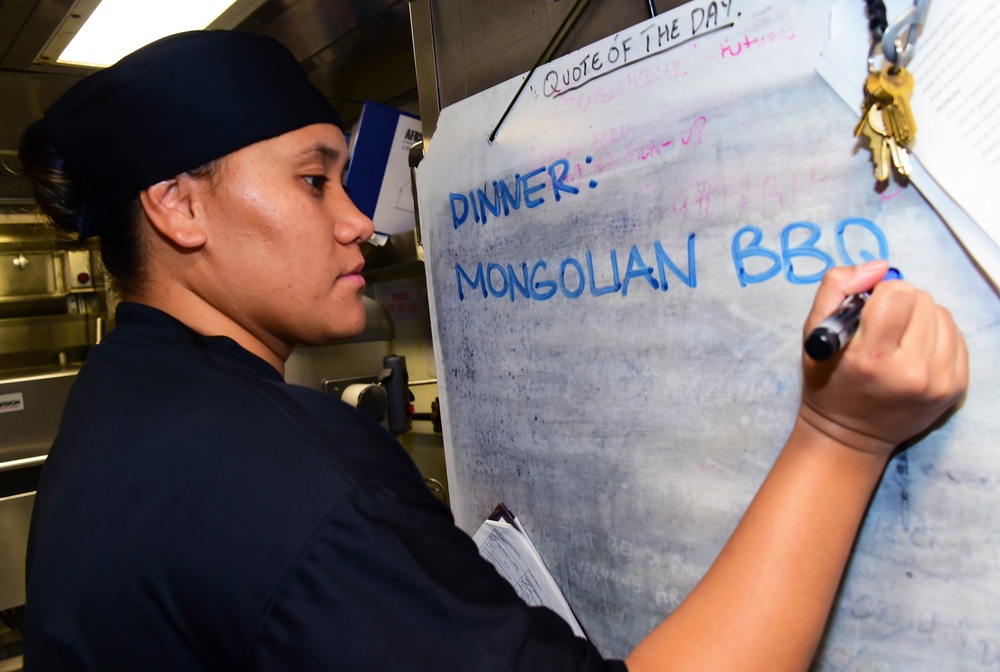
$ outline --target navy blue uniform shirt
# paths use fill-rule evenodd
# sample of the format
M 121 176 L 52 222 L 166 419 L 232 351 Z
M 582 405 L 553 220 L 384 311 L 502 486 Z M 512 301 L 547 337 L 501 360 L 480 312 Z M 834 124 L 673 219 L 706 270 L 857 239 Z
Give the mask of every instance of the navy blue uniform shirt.
M 593 645 L 575 637 L 559 616 L 546 609 L 528 607 L 480 555 L 469 537 L 455 527 L 449 510 L 428 492 L 421 476 L 403 449 L 381 426 L 329 395 L 285 383 L 276 370 L 226 337 L 202 337 L 159 310 L 136 304 L 121 304 L 116 327 L 90 354 L 71 392 L 58 437 L 42 472 L 30 534 L 24 658 L 28 672 L 83 670 L 99 672 L 232 670 L 263 671 L 572 671 L 624 670 L 623 663 L 603 661 Z

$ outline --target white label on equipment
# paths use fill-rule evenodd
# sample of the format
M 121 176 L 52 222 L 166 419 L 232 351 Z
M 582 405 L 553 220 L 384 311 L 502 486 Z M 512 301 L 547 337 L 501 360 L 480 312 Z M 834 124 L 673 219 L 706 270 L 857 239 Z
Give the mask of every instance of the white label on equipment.
M 23 394 L 19 392 L 15 393 L 0 395 L 0 413 L 14 412 L 24 410 Z

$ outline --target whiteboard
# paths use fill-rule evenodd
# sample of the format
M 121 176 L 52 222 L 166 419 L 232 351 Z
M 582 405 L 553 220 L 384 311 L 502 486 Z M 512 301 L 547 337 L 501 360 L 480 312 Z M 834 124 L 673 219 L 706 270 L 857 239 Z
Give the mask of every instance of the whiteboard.
M 891 462 L 868 512 L 815 667 L 820 670 L 1000 670 L 1000 418 L 995 401 L 1000 378 L 1000 301 L 947 227 L 912 185 L 876 189 L 869 156 L 852 135 L 857 117 L 814 72 L 815 57 L 825 39 L 829 2 L 710 2 L 698 0 L 539 68 L 491 144 L 487 137 L 520 85 L 521 76 L 443 110 L 427 155 L 417 170 L 418 203 L 425 248 L 452 507 L 460 527 L 471 533 L 501 499 L 519 516 L 589 635 L 607 656 L 623 656 L 685 597 L 707 569 L 742 515 L 789 433 L 799 400 L 801 327 L 824 269 L 882 256 L 951 310 L 969 343 L 973 379 L 961 413 Z M 863 3 L 858 3 L 858 30 L 867 30 Z

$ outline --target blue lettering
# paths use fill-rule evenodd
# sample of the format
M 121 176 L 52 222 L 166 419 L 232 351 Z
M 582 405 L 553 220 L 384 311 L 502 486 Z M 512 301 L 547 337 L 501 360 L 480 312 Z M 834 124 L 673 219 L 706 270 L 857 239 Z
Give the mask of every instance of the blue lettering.
M 500 217 L 500 199 L 498 183 L 493 180 L 494 200 L 492 203 L 488 198 L 483 188 L 477 190 L 479 205 L 479 209 L 482 214 L 482 223 L 485 224 L 487 220 L 486 212 L 489 211 L 496 217 Z
M 748 225 L 740 229 L 733 238 L 731 252 L 738 279 L 742 287 L 765 281 L 779 273 L 782 267 L 781 257 L 773 251 L 759 246 L 763 234 L 760 228 Z M 751 274 L 746 271 L 744 260 L 748 257 L 762 257 L 771 261 L 771 267 L 762 273 Z M 747 232 L 753 236 L 751 245 L 745 251 L 742 247 L 741 239 Z
M 475 222 L 480 224 L 481 220 L 478 209 L 476 207 L 476 198 L 474 192 L 470 191 L 469 194 L 469 200 L 473 213 Z
M 583 267 L 575 258 L 568 258 L 560 264 L 560 286 L 565 296 L 575 299 L 581 295 L 586 285 Z M 579 283 L 578 287 L 574 290 L 570 291 L 566 284 L 566 268 L 572 265 L 578 273 Z
M 545 171 L 544 167 L 540 167 L 521 177 L 520 180 L 523 186 L 524 201 L 528 208 L 534 208 L 540 205 L 544 202 L 544 198 L 540 197 L 536 199 L 531 199 L 531 194 L 543 189 L 545 185 L 541 183 L 531 186 L 528 185 L 528 181 L 534 177 Z
M 836 264 L 834 260 L 829 254 L 816 248 L 815 244 L 821 236 L 820 228 L 815 224 L 808 222 L 798 222 L 787 225 L 783 230 L 781 236 L 781 244 L 782 254 L 786 268 L 786 279 L 793 284 L 809 284 L 819 282 L 827 270 Z M 807 257 L 817 259 L 823 262 L 823 268 L 810 275 L 797 275 L 791 260 L 797 257 Z M 794 247 L 790 246 L 790 239 L 792 232 L 797 229 L 806 229 L 809 233 L 807 239 L 802 243 Z
M 536 281 L 535 276 L 539 269 L 544 270 L 548 267 L 544 261 L 538 261 L 533 267 L 531 272 L 529 288 L 533 298 L 540 300 L 548 300 L 556 293 L 558 286 L 556 282 L 552 280 Z M 540 288 L 544 291 L 539 292 Z
M 580 194 L 580 189 L 569 182 L 572 170 L 570 162 L 566 157 L 554 161 L 547 167 L 539 167 L 524 175 L 518 173 L 514 175 L 513 182 L 509 184 L 504 180 L 492 180 L 492 194 L 487 183 L 483 187 L 471 190 L 466 194 L 450 193 L 450 202 L 454 227 L 457 229 L 471 215 L 474 222 L 486 224 L 491 213 L 496 218 L 509 215 L 523 204 L 528 208 L 535 208 L 544 203 L 546 199 L 541 193 L 547 187 L 545 172 L 550 181 L 555 201 L 560 201 L 565 194 Z M 596 185 L 596 181 L 591 180 L 591 189 Z
M 595 269 L 594 254 L 589 248 L 585 252 L 585 265 L 574 257 L 567 257 L 558 264 L 558 278 L 549 275 L 547 261 L 502 263 L 479 262 L 472 276 L 459 263 L 455 263 L 456 281 L 460 300 L 464 301 L 466 295 L 478 291 L 484 297 L 508 297 L 512 303 L 519 297 L 542 301 L 549 300 L 559 292 L 571 299 L 577 299 L 589 287 L 590 295 L 596 297 L 619 292 L 626 298 L 632 280 L 642 278 L 654 289 L 668 290 L 668 271 L 692 288 L 697 287 L 695 244 L 696 233 L 691 232 L 687 240 L 688 262 L 686 272 L 670 258 L 660 241 L 653 241 L 652 247 L 656 258 L 656 270 L 645 262 L 638 245 L 631 245 L 623 279 L 616 249 L 608 250 L 609 268 Z M 801 221 L 786 225 L 781 232 L 780 253 L 762 245 L 763 233 L 759 227 L 748 225 L 741 228 L 732 239 L 731 254 L 739 282 L 742 287 L 767 281 L 784 271 L 788 282 L 799 285 L 819 282 L 823 276 L 835 263 L 833 256 L 817 247 L 822 235 L 820 227 L 812 222 Z M 877 244 L 877 255 L 869 249 L 860 248 L 856 254 L 861 260 L 888 259 L 889 245 L 882 230 L 868 219 L 854 217 L 841 220 L 836 227 L 836 243 L 839 254 L 846 265 L 859 264 L 847 251 L 848 241 L 856 246 L 864 245 L 864 235 L 871 235 Z M 474 203 L 468 205 L 464 195 L 452 194 L 454 221 L 461 222 L 467 217 L 469 207 L 475 208 Z M 485 200 L 483 207 L 493 212 L 502 201 L 500 182 L 494 182 L 495 201 Z M 807 274 L 801 271 L 802 259 L 814 259 L 813 268 L 822 267 Z M 753 269 L 765 269 L 752 274 L 746 267 L 753 258 Z M 861 228 L 861 234 L 847 235 L 852 227 Z M 804 238 L 801 242 L 792 242 L 795 237 Z M 459 214 L 457 205 L 464 211 Z
M 508 290 L 508 281 L 504 267 L 494 262 L 490 262 L 487 267 L 486 275 L 487 285 L 490 293 L 495 297 L 500 297 L 505 295 Z M 498 270 L 503 281 L 502 289 L 496 289 L 493 284 L 493 272 Z
M 590 291 L 593 296 L 600 296 L 604 294 L 617 292 L 622 286 L 619 277 L 619 271 L 616 250 L 612 249 L 610 253 L 610 257 L 614 281 L 612 285 L 598 288 L 596 285 L 592 253 L 588 248 L 586 254 Z
M 469 205 L 467 200 L 463 194 L 450 193 L 449 196 L 454 228 L 457 229 L 467 219 L 469 210 Z M 463 210 L 460 216 L 456 209 L 456 202 L 460 202 Z
M 505 216 L 509 215 L 511 208 L 516 210 L 520 207 L 521 199 L 521 175 L 515 174 L 515 194 L 512 195 L 505 181 L 500 181 L 499 184 L 502 203 Z
M 579 193 L 579 189 L 570 185 L 565 185 L 564 182 L 570 171 L 570 165 L 568 159 L 559 159 L 550 165 L 548 171 L 552 182 L 555 199 L 558 203 L 560 199 L 560 191 L 565 191 L 571 194 L 575 194 Z M 561 174 L 557 177 L 555 170 L 557 166 L 562 168 Z
M 660 282 L 663 291 L 668 291 L 668 285 L 666 276 L 665 267 L 669 267 L 671 271 L 687 285 L 692 288 L 697 286 L 695 255 L 694 243 L 695 241 L 695 233 L 690 233 L 688 239 L 688 272 L 686 275 L 673 262 L 666 253 L 659 241 L 654 241 L 654 249 L 658 267 Z
M 487 298 L 487 291 L 484 276 L 483 266 L 481 262 L 478 264 L 474 280 L 470 278 L 460 264 L 456 262 L 456 277 L 458 285 L 459 300 L 464 301 L 465 296 L 462 287 L 462 278 L 469 284 L 470 290 L 480 286 L 482 292 L 483 298 Z
M 512 303 L 515 299 L 515 289 L 521 293 L 526 298 L 532 298 L 528 288 L 530 287 L 529 276 L 526 262 L 522 262 L 521 266 L 521 270 L 523 274 L 523 284 L 519 282 L 517 274 L 512 265 L 508 264 L 507 268 L 510 285 L 510 299 Z
M 848 226 L 859 226 L 871 232 L 875 237 L 878 247 L 878 256 L 873 255 L 867 250 L 862 249 L 859 253 L 863 261 L 870 261 L 876 259 L 888 260 L 889 254 L 889 246 L 884 234 L 879 227 L 869 220 L 862 218 L 847 218 L 838 223 L 835 231 L 836 235 L 836 243 L 839 254 L 846 265 L 857 265 L 847 251 L 844 239 L 844 233 Z
M 647 280 L 654 290 L 659 288 L 659 283 L 653 277 L 653 269 L 645 264 L 636 245 L 631 246 L 625 277 L 622 288 L 622 296 L 625 297 L 628 293 L 628 285 L 632 278 L 637 278 L 641 277 Z

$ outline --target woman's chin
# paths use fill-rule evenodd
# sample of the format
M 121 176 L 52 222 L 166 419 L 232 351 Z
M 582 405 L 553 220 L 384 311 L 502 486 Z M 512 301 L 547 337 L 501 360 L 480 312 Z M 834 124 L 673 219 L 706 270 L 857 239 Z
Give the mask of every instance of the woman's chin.
M 354 338 L 361 335 L 364 331 L 366 326 L 366 315 L 363 307 L 359 300 L 357 311 L 351 311 L 352 315 L 341 315 L 336 325 L 332 325 L 330 332 L 329 340 L 335 341 L 345 339 Z

